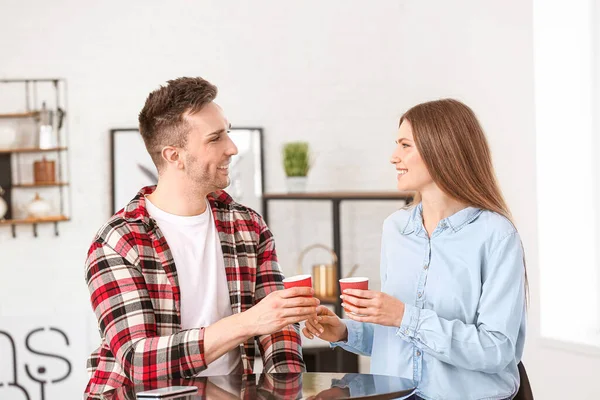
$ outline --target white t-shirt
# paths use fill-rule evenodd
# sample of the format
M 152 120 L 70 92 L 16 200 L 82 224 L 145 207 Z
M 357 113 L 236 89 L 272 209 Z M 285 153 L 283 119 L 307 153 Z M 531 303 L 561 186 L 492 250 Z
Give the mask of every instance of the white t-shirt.
M 223 255 L 218 234 L 209 202 L 204 213 L 193 216 L 179 216 L 165 212 L 156 206 L 146 196 L 146 207 L 150 216 L 155 220 L 166 240 L 171 251 L 176 267 L 180 287 L 181 299 L 181 325 L 184 330 L 208 326 L 232 314 Z M 241 355 L 239 346 L 213 362 L 197 376 L 226 375 L 236 373 L 241 373 Z

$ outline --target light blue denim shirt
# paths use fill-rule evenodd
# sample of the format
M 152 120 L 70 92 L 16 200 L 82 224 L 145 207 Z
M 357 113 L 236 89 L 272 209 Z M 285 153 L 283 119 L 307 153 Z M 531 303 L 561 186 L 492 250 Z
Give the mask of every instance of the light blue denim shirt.
M 344 320 L 348 328 L 348 341 L 331 344 L 355 353 L 371 356 L 371 373 L 398 376 L 414 380 L 418 388 L 417 395 L 429 400 L 507 399 L 515 396 L 519 385 L 518 363 L 522 357 L 526 327 L 526 307 L 523 251 L 519 235 L 511 222 L 499 214 L 470 207 L 440 221 L 430 238 L 422 223 L 422 205 L 411 208 L 399 210 L 386 219 L 383 226 L 381 265 L 382 291 L 405 303 L 405 312 L 400 327 L 389 327 Z

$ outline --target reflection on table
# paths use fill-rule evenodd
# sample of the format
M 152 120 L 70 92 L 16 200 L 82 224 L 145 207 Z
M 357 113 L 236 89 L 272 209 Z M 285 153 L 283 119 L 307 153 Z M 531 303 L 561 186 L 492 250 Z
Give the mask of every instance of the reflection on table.
M 392 399 L 408 397 L 413 393 L 415 386 L 413 381 L 397 377 L 353 373 L 349 374 L 337 373 L 305 373 L 303 374 L 267 374 L 219 376 L 190 379 L 161 380 L 142 385 L 121 387 L 100 396 L 89 396 L 88 399 L 125 400 L 136 400 L 136 393 L 171 386 L 195 386 L 199 391 L 195 394 L 171 399 L 188 400 L 210 399 L 214 400 L 255 399 L 308 399 L 312 400 L 327 399 Z

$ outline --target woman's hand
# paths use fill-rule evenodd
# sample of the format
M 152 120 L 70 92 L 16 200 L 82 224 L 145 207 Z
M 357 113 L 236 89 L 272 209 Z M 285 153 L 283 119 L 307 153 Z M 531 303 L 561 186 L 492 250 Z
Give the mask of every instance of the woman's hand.
M 309 318 L 306 322 L 305 328 L 302 330 L 305 337 L 312 339 L 316 336 L 328 342 L 338 342 L 347 340 L 347 327 L 332 310 L 320 305 L 317 309 L 317 315 L 316 320 Z
M 343 306 L 347 311 L 346 316 L 354 321 L 372 323 L 385 326 L 396 327 L 400 327 L 404 313 L 405 308 L 404 303 L 392 296 L 381 292 L 353 289 L 346 289 L 341 297 L 343 302 Z

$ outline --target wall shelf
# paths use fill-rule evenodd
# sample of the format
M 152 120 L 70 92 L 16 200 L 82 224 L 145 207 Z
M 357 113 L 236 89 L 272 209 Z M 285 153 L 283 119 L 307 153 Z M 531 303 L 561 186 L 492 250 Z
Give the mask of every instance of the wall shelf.
M 12 230 L 12 234 L 13 238 L 16 238 L 16 225 L 32 225 L 34 238 L 38 236 L 37 227 L 38 224 L 44 224 L 53 223 L 55 236 L 59 236 L 58 225 L 59 222 L 65 222 L 70 220 L 70 217 L 59 215 L 61 216 L 53 216 L 41 218 L 12 219 L 0 220 L 0 226 L 11 226 Z
M 0 154 L 6 154 L 27 153 L 37 153 L 54 152 L 65 151 L 69 149 L 66 147 L 54 147 L 52 148 L 44 148 L 46 149 L 38 148 L 0 148 Z
M 67 182 L 57 182 L 53 183 L 32 183 L 14 184 L 11 189 L 22 189 L 35 188 L 56 187 L 67 186 L 70 184 Z
M 69 221 L 69 218 L 65 216 L 49 216 L 51 217 L 37 218 L 15 219 L 10 219 L 0 220 L 0 225 L 21 225 L 38 224 L 49 223 L 62 222 Z
M 5 113 L 0 113 L 0 119 L 8 119 L 29 118 L 36 118 L 40 115 L 40 111 L 27 111 L 29 112 L 17 113 L 9 113 L 3 114 Z
M 267 193 L 262 196 L 266 200 L 346 200 L 405 200 L 408 198 L 412 198 L 413 194 L 412 192 L 400 192 L 396 191 L 386 192 L 341 192 L 313 192 L 291 193 Z
M 7 212 L 0 221 L 0 227 L 11 226 L 12 236 L 16 237 L 16 228 L 19 224 L 32 226 L 34 237 L 38 236 L 37 228 L 38 224 L 54 224 L 54 233 L 58 236 L 58 224 L 70 220 L 70 190 L 68 168 L 68 133 L 67 124 L 63 124 L 65 112 L 66 96 L 66 80 L 57 78 L 55 79 L 0 79 L 0 87 L 8 85 L 18 91 L 23 90 L 23 112 L 0 112 L 0 124 L 6 124 L 5 120 L 33 118 L 36 129 L 18 129 L 16 140 L 0 149 L 0 187 L 4 188 L 2 197 L 8 206 Z M 46 201 L 55 206 L 51 209 L 52 216 L 44 218 L 27 218 L 24 212 L 19 212 L 27 202 L 26 193 L 20 193 L 20 190 L 53 188 L 47 192 Z M 38 174 L 38 178 L 53 182 L 49 183 L 31 182 L 30 171 L 35 176 L 34 166 L 37 158 L 45 159 L 48 154 L 49 162 L 54 163 L 53 174 L 43 178 Z M 41 148 L 38 133 L 41 129 L 41 124 L 49 125 L 52 129 L 44 128 L 44 132 L 52 132 L 51 148 Z M 24 147 L 16 147 L 17 143 L 32 143 Z M 0 89 L 0 94 L 9 92 Z M 17 104 L 12 109 L 19 109 Z

